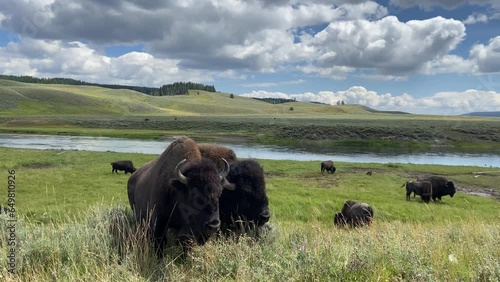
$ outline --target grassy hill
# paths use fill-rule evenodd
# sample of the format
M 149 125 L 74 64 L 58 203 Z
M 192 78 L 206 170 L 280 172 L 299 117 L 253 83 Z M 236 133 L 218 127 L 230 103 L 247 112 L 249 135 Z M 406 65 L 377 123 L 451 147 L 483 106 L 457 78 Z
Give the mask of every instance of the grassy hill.
M 0 80 L 0 96 L 3 102 L 0 107 L 0 115 L 90 115 L 94 114 L 101 115 L 166 115 L 189 116 L 212 115 L 273 115 L 277 114 L 302 115 L 363 114 L 369 114 L 377 111 L 357 105 L 334 106 L 302 102 L 287 103 L 275 105 L 249 98 L 236 96 L 231 99 L 229 94 L 200 91 L 190 91 L 189 95 L 159 97 L 146 95 L 135 91 L 121 89 L 117 90 L 91 86 L 57 85 L 29 84 L 4 80 Z M 293 111 L 289 110 L 293 106 Z

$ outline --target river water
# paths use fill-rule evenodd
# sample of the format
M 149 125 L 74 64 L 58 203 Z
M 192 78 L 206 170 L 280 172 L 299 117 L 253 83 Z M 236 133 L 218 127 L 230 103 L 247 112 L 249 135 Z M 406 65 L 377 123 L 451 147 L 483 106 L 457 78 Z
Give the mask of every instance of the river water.
M 500 152 L 484 153 L 446 152 L 441 151 L 423 152 L 395 150 L 377 150 L 360 148 L 332 146 L 293 148 L 289 147 L 247 144 L 229 144 L 217 143 L 233 149 L 240 158 L 249 158 L 283 160 L 317 161 L 330 159 L 334 161 L 369 163 L 402 163 L 425 164 L 456 165 L 490 167 L 500 167 Z M 120 152 L 154 154 L 161 154 L 171 141 L 142 140 L 102 137 L 47 135 L 22 134 L 0 134 L 0 147 L 42 149 L 53 149 Z

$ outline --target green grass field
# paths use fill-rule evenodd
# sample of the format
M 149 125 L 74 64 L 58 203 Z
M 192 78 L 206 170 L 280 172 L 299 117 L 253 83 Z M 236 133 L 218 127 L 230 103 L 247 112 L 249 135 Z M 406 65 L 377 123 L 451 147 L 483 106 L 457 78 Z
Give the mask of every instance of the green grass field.
M 196 247 L 186 261 L 177 260 L 180 250 L 176 245 L 169 247 L 167 257 L 158 263 L 138 235 L 125 226 L 133 225 L 126 195 L 126 185 L 129 175 L 111 173 L 111 161 L 119 159 L 131 159 L 138 167 L 157 156 L 151 155 L 104 152 L 33 150 L 0 148 L 1 162 L 0 179 L 4 179 L 6 187 L 8 170 L 16 170 L 16 210 L 19 218 L 16 231 L 18 241 L 17 260 L 17 277 L 7 274 L 7 256 L 0 256 L 1 275 L 9 280 L 118 281 L 176 280 L 185 281 L 336 281 L 500 281 L 500 204 L 498 199 L 479 197 L 460 192 L 468 189 L 500 191 L 498 184 L 499 171 L 494 168 L 426 165 L 337 163 L 337 172 L 332 175 L 321 175 L 318 162 L 260 160 L 266 174 L 266 183 L 272 216 L 270 224 L 273 228 L 260 242 L 245 236 L 238 240 L 226 239 L 214 239 L 204 246 Z M 456 185 L 459 191 L 453 198 L 444 197 L 442 202 L 423 204 L 417 198 L 406 201 L 403 183 L 422 173 L 434 173 L 448 176 Z M 371 227 L 352 230 L 333 227 L 333 215 L 347 198 L 369 202 L 374 207 L 375 219 Z M 7 220 L 2 217 L 0 224 L 3 232 L 7 235 Z M 117 244 L 122 247 L 122 258 L 118 259 Z M 8 253 L 7 244 L 0 247 L 2 253 Z M 474 177 L 477 171 L 484 172 L 480 177 Z M 372 176 L 366 175 L 369 170 L 374 172 Z M 4 196 L 0 203 L 7 203 Z

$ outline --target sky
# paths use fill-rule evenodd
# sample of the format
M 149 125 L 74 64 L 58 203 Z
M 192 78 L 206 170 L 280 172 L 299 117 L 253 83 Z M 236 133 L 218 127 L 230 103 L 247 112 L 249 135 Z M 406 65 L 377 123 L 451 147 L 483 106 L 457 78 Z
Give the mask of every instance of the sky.
M 500 111 L 500 0 L 396 0 L 376 1 L 354 0 L 350 1 L 328 0 L 150 0 L 1 0 L 0 5 L 0 74 L 72 78 L 89 82 L 157 87 L 174 82 L 188 81 L 213 85 L 219 91 L 249 97 L 279 97 L 334 104 L 341 100 L 348 104 L 360 104 L 379 110 L 391 110 L 422 114 L 453 115 L 477 111 Z

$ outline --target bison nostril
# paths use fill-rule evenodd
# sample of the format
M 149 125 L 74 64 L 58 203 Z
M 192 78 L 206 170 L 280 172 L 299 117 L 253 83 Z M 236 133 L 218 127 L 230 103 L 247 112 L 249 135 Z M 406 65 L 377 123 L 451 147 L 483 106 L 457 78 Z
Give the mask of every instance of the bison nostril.
M 259 214 L 259 218 L 263 221 L 265 221 L 269 220 L 270 216 L 270 214 L 268 210 L 266 210 L 264 211 Z
M 219 229 L 221 224 L 220 220 L 216 219 L 206 223 L 206 227 L 211 230 L 215 230 L 215 231 Z

